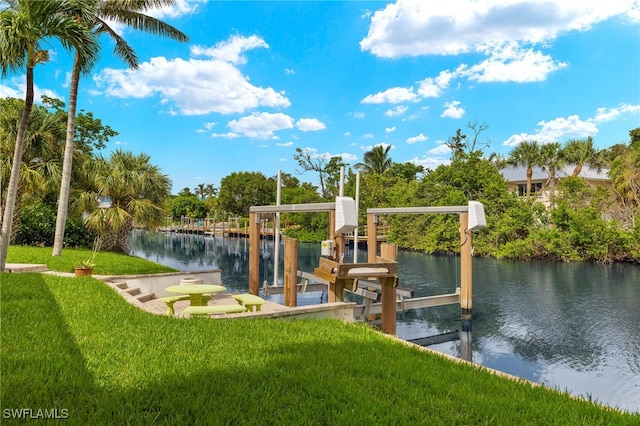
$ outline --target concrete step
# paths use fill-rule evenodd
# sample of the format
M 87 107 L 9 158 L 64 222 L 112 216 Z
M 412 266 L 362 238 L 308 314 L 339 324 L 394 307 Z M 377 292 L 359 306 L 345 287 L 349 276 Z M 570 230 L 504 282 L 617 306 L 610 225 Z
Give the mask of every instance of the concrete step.
M 47 265 L 43 264 L 23 264 L 5 263 L 5 271 L 13 273 L 28 272 L 40 272 L 38 273 L 48 272 Z
M 122 290 L 127 289 L 128 287 L 127 282 L 115 282 L 117 283 L 112 283 L 114 287 L 116 287 Z
M 135 296 L 136 299 L 143 303 L 147 302 L 156 298 L 154 293 L 140 293 Z
M 141 294 L 141 290 L 138 288 L 128 288 L 123 291 L 124 292 L 129 294 L 132 296 L 136 296 L 140 294 Z

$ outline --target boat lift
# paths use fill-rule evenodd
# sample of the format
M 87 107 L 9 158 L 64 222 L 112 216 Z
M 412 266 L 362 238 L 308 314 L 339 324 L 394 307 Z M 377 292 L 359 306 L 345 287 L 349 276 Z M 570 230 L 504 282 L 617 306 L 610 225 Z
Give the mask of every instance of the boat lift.
M 380 208 L 367 209 L 367 232 L 368 263 L 346 264 L 341 262 L 344 251 L 345 233 L 357 227 L 357 213 L 355 214 L 356 222 L 354 227 L 351 203 L 344 199 L 349 197 L 337 197 L 335 203 L 319 203 L 259 206 L 250 207 L 249 276 L 249 293 L 257 295 L 259 291 L 259 238 L 260 214 L 269 214 L 285 212 L 330 212 L 329 238 L 334 242 L 330 259 L 321 258 L 319 267 L 314 270 L 314 276 L 329 283 L 329 302 L 343 301 L 345 289 L 356 292 L 360 290 L 360 283 L 377 282 L 381 291 L 381 303 L 368 306 L 357 306 L 354 310 L 354 317 L 360 317 L 380 311 L 382 318 L 382 332 L 395 335 L 396 331 L 396 314 L 398 307 L 402 310 L 459 303 L 461 308 L 462 332 L 471 331 L 472 307 L 472 249 L 473 231 L 484 228 L 486 224 L 483 204 L 470 200 L 466 206 Z M 460 218 L 461 269 L 460 286 L 454 293 L 426 297 L 397 300 L 397 263 L 397 246 L 390 244 L 382 244 L 379 249 L 382 255 L 378 256 L 377 229 L 378 216 L 391 214 L 458 214 Z M 284 293 L 286 306 L 296 306 L 296 294 L 298 289 L 297 252 L 297 240 L 285 239 L 285 260 Z

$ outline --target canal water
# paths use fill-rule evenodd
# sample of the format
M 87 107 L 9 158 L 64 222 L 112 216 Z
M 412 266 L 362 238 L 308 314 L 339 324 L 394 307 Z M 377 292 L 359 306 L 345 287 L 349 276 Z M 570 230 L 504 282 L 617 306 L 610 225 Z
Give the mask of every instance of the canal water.
M 640 266 L 624 264 L 609 265 L 532 261 L 514 261 L 473 258 L 473 316 L 471 344 L 473 362 L 627 411 L 640 412 Z M 248 238 L 207 237 L 199 235 L 150 233 L 135 231 L 130 239 L 131 254 L 185 271 L 220 269 L 224 285 L 234 291 L 246 291 L 248 287 Z M 399 267 L 399 286 L 413 290 L 415 297 L 451 293 L 459 286 L 460 274 L 459 258 L 400 251 L 398 255 Z M 460 330 L 460 307 L 455 305 L 399 312 L 397 316 L 397 337 L 409 340 Z M 261 240 L 260 282 L 273 283 L 274 246 L 272 241 Z M 320 254 L 319 244 L 299 245 L 298 268 L 311 273 L 317 265 Z M 438 351 L 460 357 L 462 353 L 460 341 L 456 340 L 429 346 Z M 299 305 L 326 302 L 326 293 L 309 293 L 298 297 Z M 352 262 L 353 248 L 346 252 L 345 262 Z M 358 250 L 358 260 L 366 260 L 366 250 Z M 282 302 L 281 295 L 268 296 L 273 301 Z M 283 266 L 281 258 L 279 268 L 281 285 Z

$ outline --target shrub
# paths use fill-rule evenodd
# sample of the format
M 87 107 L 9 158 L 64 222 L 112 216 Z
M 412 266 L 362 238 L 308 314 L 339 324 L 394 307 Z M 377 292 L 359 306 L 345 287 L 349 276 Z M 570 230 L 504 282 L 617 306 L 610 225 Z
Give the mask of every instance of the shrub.
M 48 204 L 41 202 L 36 203 L 24 206 L 21 211 L 20 220 L 14 243 L 18 245 L 45 246 L 53 246 L 55 234 L 56 220 L 56 211 L 54 207 Z M 90 248 L 94 240 L 94 234 L 85 227 L 81 217 L 75 216 L 67 219 L 65 229 L 64 246 L 69 247 L 81 247 Z

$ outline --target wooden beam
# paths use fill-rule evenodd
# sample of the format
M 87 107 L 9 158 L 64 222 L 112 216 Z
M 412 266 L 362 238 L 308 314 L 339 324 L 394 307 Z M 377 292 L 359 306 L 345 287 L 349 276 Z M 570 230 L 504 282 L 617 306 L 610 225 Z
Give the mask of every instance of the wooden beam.
M 374 214 L 367 214 L 367 241 L 368 259 L 368 263 L 375 263 L 377 260 L 377 229 L 376 218 Z
M 473 235 L 468 229 L 468 213 L 460 213 L 460 241 L 461 241 L 460 256 L 461 264 L 460 301 L 462 325 L 463 331 L 470 331 L 472 314 L 472 258 L 471 251 L 473 243 Z
M 382 331 L 387 334 L 396 335 L 396 291 L 395 286 L 382 285 L 382 295 L 381 299 L 382 307 Z M 395 262 L 397 260 L 398 246 L 394 244 L 381 244 L 381 257 Z M 397 277 L 397 268 L 395 274 Z
M 259 273 L 260 251 L 260 224 L 257 215 L 254 213 L 250 213 L 249 222 L 249 294 L 258 295 L 259 289 Z
M 297 269 L 298 247 L 298 240 L 291 238 L 285 238 L 284 281 L 284 305 L 290 307 L 297 307 Z

